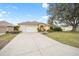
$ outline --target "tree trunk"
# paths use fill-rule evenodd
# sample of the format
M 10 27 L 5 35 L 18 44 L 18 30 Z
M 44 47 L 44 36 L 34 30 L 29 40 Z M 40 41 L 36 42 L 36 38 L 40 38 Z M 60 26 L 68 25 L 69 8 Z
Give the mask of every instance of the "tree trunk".
M 72 30 L 74 33 L 76 31 L 77 25 L 73 25 L 75 26 L 71 26 L 73 27 Z

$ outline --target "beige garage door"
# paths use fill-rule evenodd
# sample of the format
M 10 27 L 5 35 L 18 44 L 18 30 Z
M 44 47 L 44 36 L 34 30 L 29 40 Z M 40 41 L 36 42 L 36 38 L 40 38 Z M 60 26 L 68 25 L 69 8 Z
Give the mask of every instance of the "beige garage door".
M 38 32 L 37 27 L 38 26 L 23 26 L 21 30 L 23 32 Z

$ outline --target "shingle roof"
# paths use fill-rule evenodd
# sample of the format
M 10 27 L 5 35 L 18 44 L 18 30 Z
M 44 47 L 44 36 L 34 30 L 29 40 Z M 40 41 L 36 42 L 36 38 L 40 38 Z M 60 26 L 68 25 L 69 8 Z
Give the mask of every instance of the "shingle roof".
M 12 26 L 14 25 L 5 21 L 0 21 L 0 26 Z
M 33 22 L 24 22 L 17 24 L 20 25 L 34 25 L 43 24 L 45 23 L 41 23 L 36 21 L 31 21 Z

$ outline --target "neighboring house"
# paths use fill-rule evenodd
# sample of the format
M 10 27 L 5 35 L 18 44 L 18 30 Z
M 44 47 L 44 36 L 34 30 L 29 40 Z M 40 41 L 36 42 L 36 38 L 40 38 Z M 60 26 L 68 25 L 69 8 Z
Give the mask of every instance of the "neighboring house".
M 64 31 L 71 31 L 72 30 L 72 26 L 69 26 L 64 25 L 60 26 L 63 32 Z
M 14 30 L 14 26 L 11 24 L 5 21 L 0 21 L 0 34 L 2 34 L 6 32 L 6 31 L 10 31 L 9 32 Z
M 42 23 L 35 21 L 31 21 L 33 22 L 24 22 L 17 24 L 20 26 L 19 30 L 23 32 L 38 32 L 38 27 L 39 29 L 40 25 L 44 25 L 47 26 L 43 23 Z M 47 28 L 46 29 L 47 31 Z
M 71 31 L 72 30 L 72 26 L 68 25 L 67 24 L 63 22 L 63 23 L 56 20 L 53 22 L 53 27 L 59 27 L 63 30 L 61 31 Z

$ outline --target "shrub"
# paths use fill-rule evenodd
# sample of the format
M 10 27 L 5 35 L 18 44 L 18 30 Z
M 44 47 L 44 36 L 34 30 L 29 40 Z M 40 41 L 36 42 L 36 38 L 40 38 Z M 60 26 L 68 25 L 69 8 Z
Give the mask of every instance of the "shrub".
M 51 28 L 47 31 L 49 32 L 52 32 L 53 31 L 53 27 L 49 27 Z
M 10 31 L 6 31 L 6 34 L 10 33 L 8 32 Z
M 19 26 L 15 26 L 14 29 L 14 31 L 19 31 Z
M 40 32 L 42 31 L 38 28 L 37 27 L 38 32 Z
M 48 30 L 48 32 L 53 32 L 53 29 L 49 29 L 51 30 Z
M 53 31 L 61 31 L 63 30 L 59 27 L 55 27 L 54 29 L 53 27 Z
M 11 34 L 17 34 L 21 32 L 22 31 L 10 31 L 12 32 L 6 31 L 6 34 L 10 33 Z

